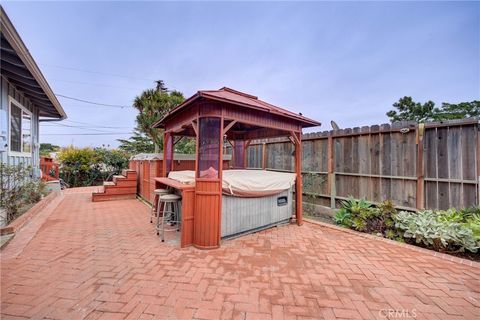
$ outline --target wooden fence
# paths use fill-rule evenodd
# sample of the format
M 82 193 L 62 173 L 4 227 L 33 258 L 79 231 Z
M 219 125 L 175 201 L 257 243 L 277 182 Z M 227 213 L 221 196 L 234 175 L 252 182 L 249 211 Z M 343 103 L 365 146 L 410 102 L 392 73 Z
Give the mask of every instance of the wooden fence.
M 392 199 L 398 208 L 412 210 L 425 209 L 446 209 L 452 207 L 460 208 L 479 205 L 480 148 L 479 123 L 478 119 L 467 119 L 423 124 L 412 122 L 405 122 L 306 134 L 303 137 L 303 154 L 304 202 L 313 209 L 317 206 L 338 207 L 338 202 L 350 196 L 364 199 L 377 203 L 387 199 Z M 247 159 L 249 168 L 264 168 L 268 170 L 293 171 L 294 167 L 293 146 L 289 140 L 278 139 L 270 141 L 253 143 L 248 148 Z

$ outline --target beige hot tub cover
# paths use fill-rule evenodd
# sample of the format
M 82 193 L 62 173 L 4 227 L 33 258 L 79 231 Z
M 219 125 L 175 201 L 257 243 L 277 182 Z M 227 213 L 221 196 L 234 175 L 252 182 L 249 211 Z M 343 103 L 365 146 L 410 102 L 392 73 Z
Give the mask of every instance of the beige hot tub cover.
M 256 197 L 276 194 L 289 189 L 294 185 L 296 176 L 294 173 L 288 173 L 260 170 L 223 170 L 223 181 L 222 186 L 224 194 L 242 197 Z M 195 171 L 171 171 L 168 177 L 185 184 L 195 184 Z

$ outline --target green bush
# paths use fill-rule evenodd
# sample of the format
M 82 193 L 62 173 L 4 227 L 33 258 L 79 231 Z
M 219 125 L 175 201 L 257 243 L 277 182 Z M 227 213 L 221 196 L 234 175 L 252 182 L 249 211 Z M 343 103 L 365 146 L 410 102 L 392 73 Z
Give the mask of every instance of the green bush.
M 4 221 L 0 221 L 4 224 L 8 224 L 18 216 L 23 208 L 31 204 L 33 204 L 41 200 L 44 195 L 46 195 L 45 185 L 43 182 L 36 180 L 32 180 L 32 166 L 16 165 L 7 165 L 0 162 L 0 206 L 5 212 Z
M 100 172 L 98 164 L 100 159 L 92 148 L 82 148 L 68 147 L 61 150 L 58 154 L 58 160 L 60 164 L 59 172 L 60 178 L 64 180 L 69 185 L 73 187 L 84 186 L 89 186 L 93 184 L 95 180 L 100 179 Z
M 480 247 L 480 208 L 469 208 L 460 210 L 454 209 L 433 211 L 429 210 L 414 212 L 402 211 L 398 214 L 392 201 L 387 200 L 376 206 L 363 199 L 358 200 L 351 197 L 349 199 L 341 202 L 341 208 L 337 210 L 333 219 L 336 224 L 359 231 L 383 236 L 387 238 L 419 244 L 438 251 L 459 252 L 469 251 L 476 253 Z
M 398 214 L 395 219 L 395 227 L 401 231 L 404 238 L 410 239 L 416 243 L 432 248 L 438 251 L 463 252 L 467 250 L 471 252 L 477 252 L 480 245 L 480 238 L 475 227 L 480 226 L 479 221 L 472 217 L 469 217 L 460 211 L 454 209 L 450 209 L 445 211 L 436 211 L 428 210 L 417 212 L 418 213 L 403 211 Z
M 61 150 L 58 155 L 58 160 L 60 164 L 60 176 L 66 183 L 72 187 L 89 186 L 97 184 L 105 180 L 109 180 L 113 174 L 118 174 L 124 169 L 128 167 L 128 157 L 125 151 L 117 150 L 108 150 L 104 148 L 82 148 L 68 147 Z
M 390 238 L 395 238 L 397 235 L 394 229 L 394 218 L 396 214 L 396 210 L 392 202 L 389 200 L 384 201 L 376 207 L 371 203 L 363 199 L 358 200 L 351 197 L 347 200 L 341 202 L 342 207 L 335 213 L 334 220 L 336 224 L 363 232 L 371 233 L 384 236 Z
M 334 222 L 339 225 L 350 228 L 352 226 L 351 217 L 351 213 L 344 208 L 339 208 L 341 209 L 337 210 L 335 215 L 333 218 Z

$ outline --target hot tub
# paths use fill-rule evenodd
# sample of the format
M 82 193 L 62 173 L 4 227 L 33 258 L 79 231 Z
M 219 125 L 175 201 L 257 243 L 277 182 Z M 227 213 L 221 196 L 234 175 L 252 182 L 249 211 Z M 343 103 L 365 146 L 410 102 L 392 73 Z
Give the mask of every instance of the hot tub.
M 279 172 L 260 170 L 223 170 L 223 177 L 222 186 L 223 192 L 222 199 L 221 238 L 227 238 L 234 237 L 246 233 L 253 232 L 288 222 L 293 213 L 293 207 L 292 203 L 293 195 L 293 190 L 295 183 L 295 174 L 291 173 Z M 182 183 L 189 184 L 195 183 L 195 171 L 173 171 L 169 173 L 169 178 L 176 180 Z

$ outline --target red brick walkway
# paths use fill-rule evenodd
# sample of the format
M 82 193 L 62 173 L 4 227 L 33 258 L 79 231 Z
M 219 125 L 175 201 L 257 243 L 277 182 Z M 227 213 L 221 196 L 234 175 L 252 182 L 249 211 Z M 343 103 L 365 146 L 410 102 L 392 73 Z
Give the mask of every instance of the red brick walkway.
M 270 230 L 225 242 L 220 250 L 201 251 L 190 248 L 181 250 L 172 245 L 161 243 L 154 233 L 147 217 L 148 208 L 137 200 L 91 203 L 89 189 L 66 193 L 61 202 L 35 231 L 25 228 L 34 235 L 30 242 L 17 244 L 15 239 L 2 251 L 1 272 L 1 319 L 33 318 L 72 319 L 328 319 L 340 318 L 361 319 L 405 319 L 480 319 L 480 268 L 458 264 L 393 245 L 310 224 L 299 227 L 293 225 Z

